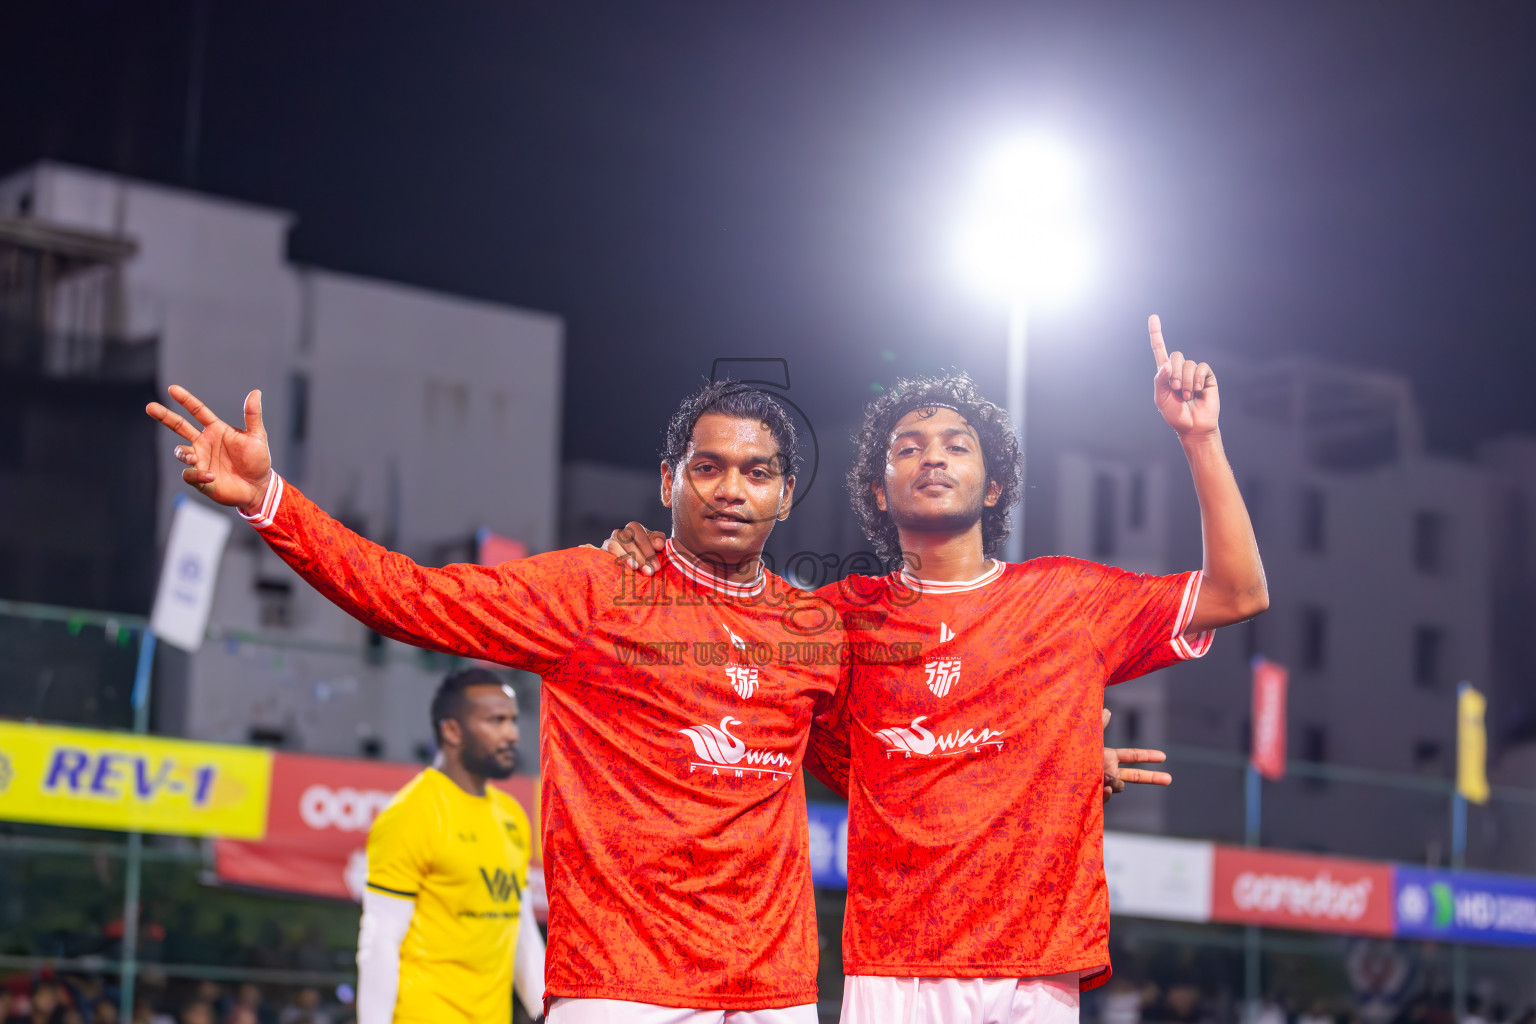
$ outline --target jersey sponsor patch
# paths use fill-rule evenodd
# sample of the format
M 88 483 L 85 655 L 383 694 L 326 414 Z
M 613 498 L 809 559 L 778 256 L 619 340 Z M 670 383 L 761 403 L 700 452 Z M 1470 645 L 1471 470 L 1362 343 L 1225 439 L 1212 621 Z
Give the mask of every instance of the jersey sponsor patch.
M 923 757 L 967 753 L 983 753 L 985 748 L 1002 748 L 1004 731 L 987 727 L 958 729 L 940 733 L 933 732 L 922 724 L 929 716 L 916 716 L 909 725 L 889 727 L 878 730 L 876 735 L 887 744 L 887 757 L 899 754 L 905 757 Z
M 704 768 L 711 770 L 711 774 L 718 775 L 721 768 L 730 769 L 726 774 L 736 777 L 761 776 L 765 773 L 771 777 L 791 777 L 794 762 L 792 758 L 782 752 L 748 749 L 744 740 L 730 732 L 731 726 L 742 726 L 742 721 L 729 715 L 721 719 L 719 727 L 706 724 L 692 726 L 678 731 L 690 739 L 698 760 L 690 763 L 690 773 Z

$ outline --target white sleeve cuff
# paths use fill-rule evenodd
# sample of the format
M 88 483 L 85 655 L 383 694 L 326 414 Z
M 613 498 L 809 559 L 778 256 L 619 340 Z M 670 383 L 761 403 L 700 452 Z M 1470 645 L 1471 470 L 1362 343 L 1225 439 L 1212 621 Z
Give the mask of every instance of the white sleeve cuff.
M 273 471 L 267 491 L 260 508 L 255 515 L 248 515 L 242 510 L 237 510 L 241 517 L 258 529 L 263 529 L 272 525 L 283 494 L 284 486 L 283 478 Z
M 1214 638 L 1214 631 L 1203 631 L 1192 637 L 1184 636 L 1193 619 L 1204 572 L 1195 571 L 1188 574 L 1178 614 L 1171 639 L 1172 648 L 1182 661 L 1203 657 L 1211 648 Z

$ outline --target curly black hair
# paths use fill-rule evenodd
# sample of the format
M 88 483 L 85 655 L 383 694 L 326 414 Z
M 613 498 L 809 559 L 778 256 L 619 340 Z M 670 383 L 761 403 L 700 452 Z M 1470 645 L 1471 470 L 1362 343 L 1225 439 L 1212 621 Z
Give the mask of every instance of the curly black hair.
M 911 411 L 935 405 L 955 407 L 978 434 L 989 483 L 996 482 L 1002 491 L 996 504 L 982 510 L 983 551 L 989 557 L 994 556 L 1011 531 L 1011 508 L 1019 501 L 1021 489 L 1021 453 L 1008 411 L 982 397 L 975 383 L 963 372 L 940 377 L 923 377 L 899 381 L 866 408 L 864 419 L 854 438 L 857 448 L 856 461 L 845 478 L 854 512 L 881 561 L 890 566 L 900 565 L 903 554 L 894 520 L 875 503 L 874 485 L 883 485 L 891 434 L 897 422 Z
M 768 428 L 778 445 L 775 468 L 786 476 L 795 475 L 801 464 L 798 436 L 793 421 L 780 403 L 761 389 L 733 380 L 726 379 L 710 382 L 683 400 L 666 427 L 660 457 L 676 473 L 687 454 L 698 418 L 709 413 L 717 413 L 741 419 L 756 420 Z

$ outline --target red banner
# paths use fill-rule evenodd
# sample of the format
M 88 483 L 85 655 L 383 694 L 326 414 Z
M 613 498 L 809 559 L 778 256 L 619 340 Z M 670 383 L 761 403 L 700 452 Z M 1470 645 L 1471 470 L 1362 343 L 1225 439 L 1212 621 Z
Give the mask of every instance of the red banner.
M 355 759 L 322 757 L 278 752 L 274 757 L 266 838 L 260 842 L 221 840 L 215 841 L 215 871 L 221 882 L 314 896 L 359 900 L 366 878 L 366 838 L 373 820 L 398 790 L 421 770 L 420 766 Z M 534 829 L 533 862 L 540 864 L 537 780 L 529 776 L 515 776 L 494 784 L 510 794 L 525 808 Z
M 1286 711 L 1288 672 L 1283 666 L 1263 658 L 1254 658 L 1252 674 L 1252 711 L 1253 719 L 1251 764 L 1265 778 L 1276 780 L 1283 778 L 1286 772 Z
M 1212 921 L 1249 924 L 1361 935 L 1392 935 L 1394 930 L 1393 897 L 1393 869 L 1387 864 L 1217 845 L 1213 871 Z

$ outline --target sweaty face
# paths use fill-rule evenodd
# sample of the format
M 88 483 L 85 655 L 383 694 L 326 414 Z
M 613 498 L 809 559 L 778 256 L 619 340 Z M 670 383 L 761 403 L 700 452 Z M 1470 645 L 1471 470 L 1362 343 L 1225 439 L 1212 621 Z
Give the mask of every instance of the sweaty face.
M 1001 489 L 989 483 L 978 435 L 961 414 L 948 408 L 919 408 L 899 419 L 890 436 L 883 485 L 874 492 L 878 506 L 889 513 L 899 529 L 927 533 L 957 533 L 979 526 L 983 510 L 996 504 Z
M 465 769 L 477 776 L 492 779 L 503 779 L 514 773 L 518 762 L 517 743 L 519 736 L 517 722 L 518 708 L 510 687 L 486 684 L 467 688 L 464 692 L 465 712 L 457 721 L 460 735 L 459 757 Z
M 662 500 L 672 511 L 673 535 L 694 555 L 730 567 L 759 555 L 776 521 L 788 515 L 795 479 L 784 475 L 778 457 L 779 447 L 768 427 L 756 420 L 709 413 L 697 419 L 691 444 L 677 472 L 662 464 Z

